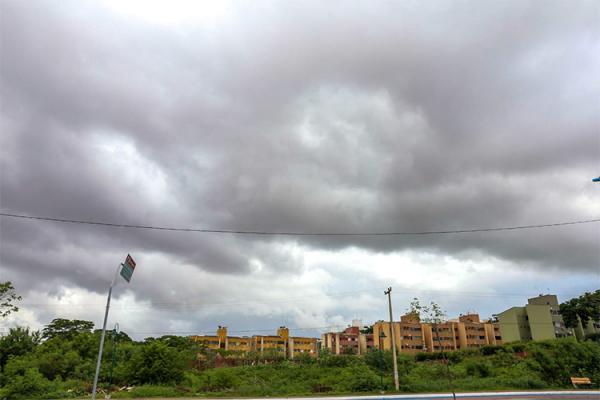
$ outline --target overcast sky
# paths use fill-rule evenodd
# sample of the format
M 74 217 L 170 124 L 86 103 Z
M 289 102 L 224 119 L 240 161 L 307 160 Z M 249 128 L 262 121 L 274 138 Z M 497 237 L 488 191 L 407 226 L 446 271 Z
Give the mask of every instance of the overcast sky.
M 187 1 L 5 1 L 0 1 L 0 174 L 0 209 L 6 213 L 129 224 L 243 230 L 314 232 L 395 232 L 463 229 L 540 224 L 600 218 L 600 185 L 590 181 L 600 174 L 600 9 L 598 1 L 395 1 L 266 2 Z M 212 332 L 221 324 L 240 334 L 269 332 L 285 324 L 297 335 L 313 335 L 360 317 L 366 324 L 387 316 L 385 288 L 392 285 L 396 318 L 405 311 L 411 298 L 439 302 L 451 318 L 471 310 L 488 317 L 540 293 L 557 293 L 561 301 L 600 288 L 600 223 L 527 230 L 448 235 L 372 237 L 251 236 L 142 230 L 0 218 L 0 281 L 11 280 L 23 298 L 21 311 L 0 322 L 0 330 L 22 323 L 38 328 L 57 317 L 87 319 L 101 325 L 108 286 L 118 264 L 130 252 L 139 264 L 129 285 L 119 279 L 109 321 L 135 337 Z

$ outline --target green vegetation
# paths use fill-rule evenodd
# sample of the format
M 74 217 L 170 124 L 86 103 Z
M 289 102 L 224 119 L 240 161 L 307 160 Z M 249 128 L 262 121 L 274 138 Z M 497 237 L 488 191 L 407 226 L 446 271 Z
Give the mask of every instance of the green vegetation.
M 393 390 L 391 352 L 371 352 L 362 357 L 353 355 L 333 355 L 323 350 L 318 360 L 303 354 L 292 361 L 283 359 L 278 353 L 263 355 L 252 353 L 245 356 L 229 352 L 211 352 L 184 337 L 165 336 L 134 343 L 124 332 L 113 336 L 108 332 L 99 386 L 105 390 L 110 389 L 114 398 L 165 396 L 276 396 L 356 393 L 370 393 Z M 455 390 L 486 390 L 568 388 L 570 376 L 588 376 L 596 386 L 600 379 L 600 343 L 590 340 L 579 342 L 572 338 L 541 342 L 516 343 L 500 346 L 487 346 L 479 349 L 445 353 L 422 353 L 415 356 L 397 355 L 402 392 L 449 391 L 448 370 Z M 73 321 L 58 319 L 48 325 L 42 334 L 23 328 L 12 328 L 7 336 L 0 338 L 0 398 L 14 399 L 82 397 L 90 392 L 100 334 L 86 321 Z M 132 391 L 116 391 L 122 386 L 133 386 Z M 111 373 L 113 351 L 115 363 Z
M 22 297 L 17 295 L 15 289 L 10 281 L 6 281 L 4 282 L 0 282 L 0 318 L 6 317 L 13 312 L 17 312 L 19 309 L 15 304 L 16 301 L 21 301 Z
M 597 290 L 592 293 L 587 292 L 577 298 L 574 298 L 564 303 L 560 304 L 560 312 L 567 327 L 575 328 L 580 320 L 584 328 L 585 328 L 591 320 L 600 320 L 600 290 Z

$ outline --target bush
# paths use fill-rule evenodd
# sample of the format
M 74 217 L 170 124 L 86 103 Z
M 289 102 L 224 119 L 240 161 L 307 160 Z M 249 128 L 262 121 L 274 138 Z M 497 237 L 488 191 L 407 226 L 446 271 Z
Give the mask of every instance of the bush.
M 339 391 L 346 392 L 368 392 L 376 390 L 379 386 L 379 376 L 370 369 L 366 367 L 355 366 L 355 367 L 345 369 L 339 378 L 340 380 L 337 386 Z
M 472 377 L 481 377 L 483 378 L 491 376 L 492 372 L 492 368 L 490 364 L 483 361 L 471 360 L 466 362 L 465 369 L 468 375 Z
M 294 362 L 298 363 L 299 364 L 313 364 L 316 362 L 315 358 L 308 353 L 301 353 L 294 356 Z
M 334 355 L 325 353 L 320 356 L 318 363 L 320 366 L 329 367 L 346 367 L 348 366 L 357 360 L 361 360 L 362 363 L 362 359 L 360 359 L 356 356 L 350 355 Z
M 23 375 L 13 375 L 6 386 L 0 389 L 0 398 L 18 399 L 45 397 L 64 397 L 60 394 L 56 394 L 57 384 L 59 382 L 52 382 L 48 380 L 35 368 L 29 368 L 24 371 Z
M 127 369 L 131 383 L 140 384 L 169 384 L 178 383 L 182 380 L 185 366 L 185 361 L 180 358 L 177 350 L 160 341 L 154 341 L 137 348 L 128 362 Z
M 585 340 L 587 340 L 595 342 L 600 343 L 600 333 L 590 333 L 592 334 L 588 334 L 585 336 Z
M 488 356 L 494 355 L 501 351 L 503 351 L 503 347 L 502 346 L 494 345 L 486 345 L 480 348 L 481 355 Z

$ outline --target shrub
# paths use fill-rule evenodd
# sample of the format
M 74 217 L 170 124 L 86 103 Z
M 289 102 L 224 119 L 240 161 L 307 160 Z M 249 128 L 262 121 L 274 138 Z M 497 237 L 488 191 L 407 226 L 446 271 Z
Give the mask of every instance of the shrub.
M 132 383 L 143 384 L 166 384 L 179 383 L 183 378 L 183 373 L 185 366 L 185 359 L 181 359 L 177 350 L 160 341 L 154 341 L 137 348 L 133 355 L 127 364 L 127 369 L 129 372 L 129 378 Z
M 345 369 L 341 375 L 340 373 L 340 380 L 338 384 L 339 390 L 346 392 L 368 392 L 376 390 L 379 386 L 379 377 L 370 368 L 356 366 L 354 367 Z
M 468 375 L 473 377 L 481 377 L 483 378 L 491 376 L 492 372 L 492 368 L 489 363 L 483 361 L 471 360 L 465 363 L 465 369 Z
M 29 368 L 24 371 L 23 375 L 16 375 L 12 376 L 7 385 L 0 389 L 0 398 L 16 399 L 27 398 L 37 398 L 42 396 L 49 397 L 63 397 L 62 395 L 54 393 L 56 392 L 58 382 L 52 382 L 48 380 L 35 368 Z
M 585 340 L 587 340 L 595 342 L 600 343 L 600 333 L 590 333 L 592 334 L 588 334 L 585 336 Z
M 299 364 L 313 364 L 316 362 L 315 358 L 308 353 L 301 353 L 294 356 L 294 362 L 298 363 Z
M 503 346 L 493 345 L 486 345 L 480 348 L 481 355 L 488 356 L 494 355 L 503 350 Z

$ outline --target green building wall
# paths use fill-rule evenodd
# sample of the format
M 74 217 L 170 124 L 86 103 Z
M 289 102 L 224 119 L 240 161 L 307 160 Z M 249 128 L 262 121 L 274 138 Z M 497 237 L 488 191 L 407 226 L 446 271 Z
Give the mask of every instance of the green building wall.
M 525 307 L 513 307 L 497 315 L 500 328 L 500 332 L 504 343 L 523 340 L 531 340 L 531 333 L 527 319 L 527 312 Z
M 534 340 L 543 340 L 556 338 L 554 326 L 550 306 L 544 305 L 529 304 L 525 306 L 531 333 L 531 338 Z
M 562 317 L 559 312 L 559 304 L 556 295 L 540 295 L 540 296 L 528 299 L 528 304 L 524 307 L 513 307 L 503 312 L 496 315 L 499 323 L 502 337 L 505 343 L 514 341 L 529 340 L 540 340 L 553 339 L 557 337 L 571 336 L 575 334 L 579 337 L 585 335 L 583 328 L 573 330 L 566 328 Z M 593 326 L 587 330 L 595 329 Z

